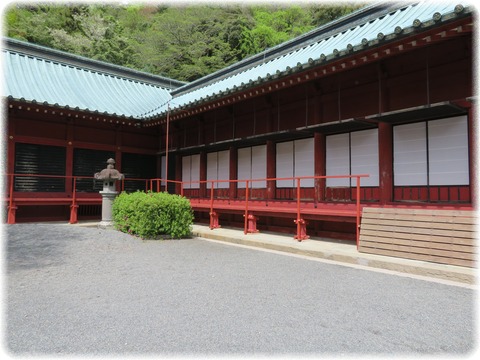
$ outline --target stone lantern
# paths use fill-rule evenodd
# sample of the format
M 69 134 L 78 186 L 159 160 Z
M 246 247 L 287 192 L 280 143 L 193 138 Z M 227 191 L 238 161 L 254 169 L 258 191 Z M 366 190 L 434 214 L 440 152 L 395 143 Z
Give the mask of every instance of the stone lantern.
M 102 196 L 102 219 L 100 223 L 99 222 L 99 227 L 104 228 L 108 228 L 113 226 L 112 213 L 112 208 L 113 202 L 115 198 L 118 193 L 115 185 L 116 181 L 124 179 L 124 175 L 114 168 L 115 160 L 111 158 L 107 160 L 107 167 L 99 172 L 94 174 L 95 179 L 103 181 L 103 190 L 99 192 Z

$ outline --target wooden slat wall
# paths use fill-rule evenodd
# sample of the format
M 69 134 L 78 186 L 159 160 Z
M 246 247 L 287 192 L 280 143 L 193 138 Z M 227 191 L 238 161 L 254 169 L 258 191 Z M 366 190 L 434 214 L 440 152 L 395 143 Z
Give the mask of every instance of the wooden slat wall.
M 362 252 L 453 265 L 469 267 L 475 267 L 475 256 L 476 252 L 475 237 L 475 230 L 476 216 L 474 211 L 452 210 L 397 209 L 393 208 L 383 208 L 365 207 L 363 210 L 360 233 L 359 251 Z

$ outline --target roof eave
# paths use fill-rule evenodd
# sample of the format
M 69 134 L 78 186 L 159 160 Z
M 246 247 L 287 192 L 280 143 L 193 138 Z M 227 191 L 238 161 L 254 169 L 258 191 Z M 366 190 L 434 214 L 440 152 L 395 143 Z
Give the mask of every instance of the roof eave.
M 392 33 L 388 34 L 379 33 L 376 39 L 369 41 L 365 39 L 360 44 L 348 46 L 344 49 L 336 49 L 330 54 L 322 54 L 316 59 L 311 58 L 304 64 L 298 63 L 292 67 L 288 67 L 283 71 L 278 71 L 274 74 L 270 74 L 240 85 L 199 99 L 170 110 L 166 110 L 154 116 L 144 119 L 147 124 L 157 125 L 166 122 L 167 113 L 171 120 L 193 115 L 225 105 L 231 104 L 253 96 L 244 94 L 255 93 L 256 96 L 271 92 L 264 89 L 279 82 L 286 81 L 293 85 L 300 82 L 290 80 L 300 74 L 309 72 L 318 67 L 328 67 L 338 62 L 342 63 L 350 57 L 358 57 L 365 53 L 381 47 L 390 47 L 396 43 L 401 43 L 411 39 L 423 36 L 427 33 L 465 20 L 472 16 L 473 10 L 457 4 L 456 10 L 449 14 L 442 15 L 423 22 L 415 22 L 410 26 L 402 29 L 397 27 Z

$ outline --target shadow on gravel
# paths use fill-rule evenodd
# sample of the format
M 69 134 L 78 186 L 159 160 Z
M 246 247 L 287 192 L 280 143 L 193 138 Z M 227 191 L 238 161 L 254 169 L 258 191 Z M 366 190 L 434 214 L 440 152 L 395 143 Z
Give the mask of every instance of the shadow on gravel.
M 65 248 L 65 241 L 69 240 L 55 232 L 55 227 L 43 224 L 28 224 L 16 225 L 5 225 L 3 236 L 6 241 L 5 251 L 6 259 L 6 268 L 7 272 L 23 269 L 32 269 L 61 264 Z

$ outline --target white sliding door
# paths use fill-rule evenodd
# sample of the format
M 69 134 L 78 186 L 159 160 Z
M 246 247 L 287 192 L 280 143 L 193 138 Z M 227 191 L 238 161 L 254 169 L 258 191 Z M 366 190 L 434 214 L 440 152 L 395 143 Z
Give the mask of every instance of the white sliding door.
M 466 116 L 431 121 L 428 124 L 429 181 L 431 185 L 469 185 L 469 179 L 468 142 L 468 125 Z
M 209 153 L 207 155 L 207 180 L 229 180 L 229 151 L 227 150 L 225 151 Z M 229 183 L 227 182 L 214 182 L 214 188 L 229 188 Z M 209 189 L 212 183 L 208 183 L 207 186 Z
M 199 188 L 200 170 L 200 154 L 195 154 L 197 155 L 185 156 L 182 159 L 182 181 L 187 183 L 184 184 L 184 188 L 187 189 Z
M 326 176 L 345 175 L 350 174 L 350 139 L 349 132 L 345 134 L 332 135 L 326 137 Z M 349 178 L 328 178 L 325 184 L 329 187 L 350 186 L 350 182 Z
M 394 127 L 394 185 L 401 186 L 411 185 L 418 186 L 427 185 L 427 149 L 426 126 L 425 122 L 409 124 Z
M 379 167 L 378 144 L 378 129 L 370 129 L 361 131 L 353 132 L 350 135 L 351 170 L 351 175 L 360 174 L 368 174 L 369 177 L 360 179 L 361 186 L 379 186 Z M 356 179 L 352 177 L 351 184 L 352 186 L 356 186 Z
M 294 178 L 294 146 L 293 141 L 276 143 L 276 178 Z M 277 180 L 276 186 L 280 188 L 289 188 L 294 187 L 294 180 L 292 179 L 290 180 Z
M 259 146 L 238 149 L 238 166 L 237 170 L 238 172 L 237 176 L 238 180 L 242 180 L 261 179 L 266 178 L 266 145 L 261 145 Z M 255 181 L 251 183 L 251 187 L 256 188 L 262 188 L 266 187 L 266 181 Z M 245 188 L 245 182 L 238 182 L 238 188 Z

